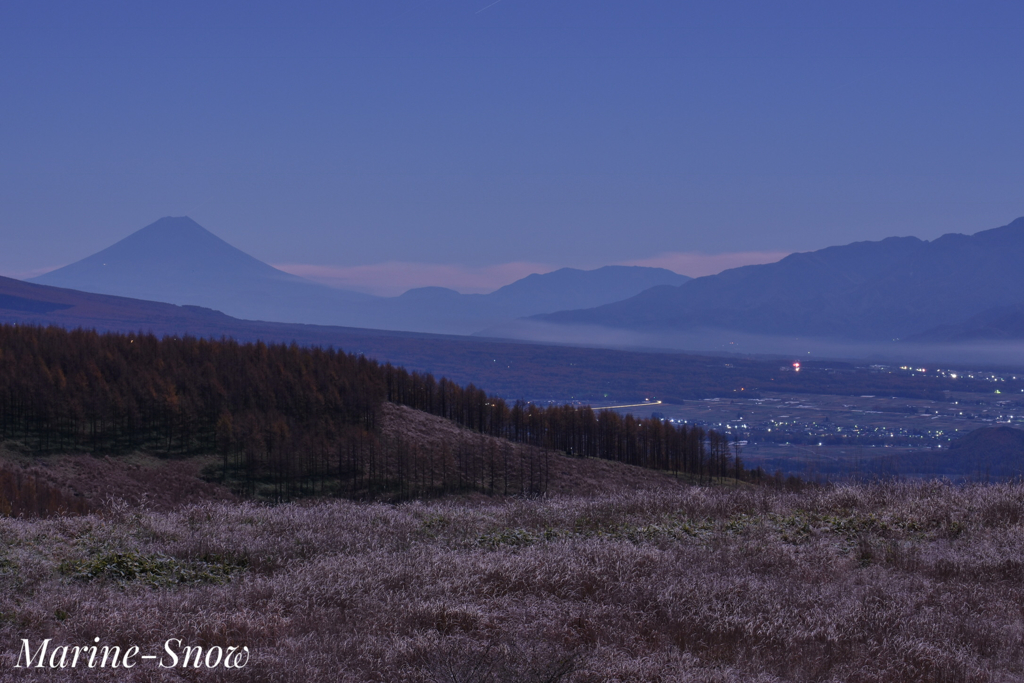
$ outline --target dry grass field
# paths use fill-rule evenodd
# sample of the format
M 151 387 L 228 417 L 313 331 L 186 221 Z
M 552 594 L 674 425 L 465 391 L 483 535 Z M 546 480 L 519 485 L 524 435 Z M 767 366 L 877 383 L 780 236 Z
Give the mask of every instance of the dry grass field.
M 0 520 L 0 632 L 4 646 L 0 680 L 235 681 L 421 681 L 425 682 L 582 681 L 1008 681 L 1024 679 L 1024 485 L 956 486 L 928 483 L 803 489 L 669 487 L 505 500 L 472 498 L 398 504 L 333 501 L 271 506 L 215 500 L 163 511 L 116 503 L 87 516 Z M 136 646 L 158 655 L 168 637 L 204 647 L 246 645 L 253 656 L 242 671 L 162 669 L 150 662 L 131 669 L 31 670 L 13 668 L 22 638 L 88 646 L 98 637 L 104 645 Z

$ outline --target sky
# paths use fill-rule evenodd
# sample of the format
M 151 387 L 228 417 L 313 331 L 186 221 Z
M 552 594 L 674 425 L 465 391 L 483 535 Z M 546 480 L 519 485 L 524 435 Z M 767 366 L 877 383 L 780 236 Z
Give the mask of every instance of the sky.
M 658 265 L 694 276 L 837 244 L 906 234 L 929 240 L 947 232 L 970 233 L 1006 224 L 1024 212 L 1024 2 L 693 2 L 514 0 L 378 0 L 371 2 L 5 2 L 0 5 L 0 274 L 26 277 L 86 257 L 165 215 L 188 215 L 224 239 L 265 262 L 333 284 L 382 293 L 431 284 L 484 292 L 527 274 L 565 266 L 592 268 L 610 264 Z

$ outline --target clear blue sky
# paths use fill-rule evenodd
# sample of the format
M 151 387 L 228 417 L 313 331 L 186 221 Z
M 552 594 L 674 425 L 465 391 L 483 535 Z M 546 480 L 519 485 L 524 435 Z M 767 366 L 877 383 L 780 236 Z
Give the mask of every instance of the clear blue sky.
M 187 215 L 251 254 L 269 262 L 356 267 L 390 260 L 477 268 L 515 261 L 591 267 L 678 252 L 794 251 L 892 235 L 933 236 L 996 227 L 1024 213 L 1024 2 L 614 2 L 539 0 L 383 0 L 316 4 L 243 2 L 3 2 L 0 8 L 0 272 L 21 273 L 78 260 L 164 215 Z

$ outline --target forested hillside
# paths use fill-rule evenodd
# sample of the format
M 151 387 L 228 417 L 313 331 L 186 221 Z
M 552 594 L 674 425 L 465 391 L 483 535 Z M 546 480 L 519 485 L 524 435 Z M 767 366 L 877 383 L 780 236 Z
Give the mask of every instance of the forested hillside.
M 218 454 L 220 475 L 242 492 L 281 500 L 305 494 L 406 497 L 462 490 L 497 492 L 496 481 L 504 493 L 541 493 L 547 488 L 547 454 L 554 450 L 574 456 L 606 459 L 698 477 L 759 478 L 761 472 L 747 472 L 725 438 L 716 432 L 570 406 L 540 407 L 520 401 L 511 405 L 471 385 L 465 386 L 333 349 L 203 339 L 73 331 L 52 327 L 0 326 L 0 437 L 24 451 L 40 453 L 87 450 L 96 454 L 141 451 L 164 455 Z M 385 400 L 427 412 L 484 434 L 531 447 L 491 453 L 483 466 L 477 454 L 381 437 L 377 419 Z

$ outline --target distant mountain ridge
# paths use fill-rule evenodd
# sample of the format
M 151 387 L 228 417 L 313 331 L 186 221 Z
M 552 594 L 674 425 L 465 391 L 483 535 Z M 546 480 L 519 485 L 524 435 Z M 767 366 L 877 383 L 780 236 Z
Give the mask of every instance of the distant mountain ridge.
M 412 289 L 398 297 L 384 300 L 376 311 L 362 319 L 366 326 L 387 328 L 391 321 L 400 320 L 410 329 L 461 334 L 472 334 L 506 321 L 536 314 L 540 310 L 551 312 L 623 299 L 655 286 L 668 283 L 681 284 L 691 279 L 665 269 L 628 266 L 606 266 L 592 271 L 565 268 L 544 274 L 533 274 L 488 294 L 461 294 L 450 289 L 434 287 Z M 432 324 L 444 327 L 431 329 Z
M 634 266 L 607 266 L 588 271 L 571 268 L 564 268 L 544 274 L 532 274 L 484 296 L 497 305 L 521 306 L 520 301 L 546 297 L 549 305 L 560 311 L 580 301 L 604 302 L 614 299 L 628 289 L 643 291 L 655 286 L 680 285 L 692 279 L 666 269 Z
M 188 217 L 165 217 L 91 256 L 31 280 L 31 282 L 89 292 L 214 309 L 240 319 L 468 335 L 510 319 L 559 310 L 595 306 L 631 297 L 652 286 L 687 282 L 689 278 L 664 269 L 623 266 L 609 266 L 589 271 L 566 268 L 550 273 L 531 275 L 487 295 L 466 295 L 440 287 L 415 288 L 398 297 L 380 297 L 328 287 L 276 269 L 225 242 Z
M 922 333 L 938 326 L 960 323 L 986 309 L 1024 303 L 1024 217 L 1005 226 L 970 235 L 948 234 L 929 242 L 912 237 L 894 237 L 875 242 L 862 242 L 791 255 L 776 263 L 741 267 L 695 279 L 675 287 L 655 287 L 627 300 L 589 309 L 535 316 L 540 320 L 563 325 L 589 325 L 640 331 L 659 331 L 717 329 L 771 335 L 789 335 L 856 340 L 895 340 Z

